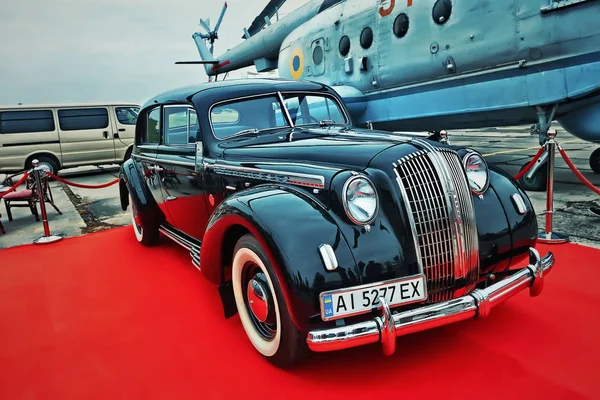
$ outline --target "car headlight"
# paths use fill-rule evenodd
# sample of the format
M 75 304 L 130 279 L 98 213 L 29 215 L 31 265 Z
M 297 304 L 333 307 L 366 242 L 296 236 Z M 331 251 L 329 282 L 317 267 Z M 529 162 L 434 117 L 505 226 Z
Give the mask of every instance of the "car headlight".
M 489 186 L 489 171 L 487 163 L 481 155 L 475 152 L 468 152 L 464 158 L 464 166 L 468 182 L 468 183 L 473 194 L 480 195 L 485 193 Z
M 378 210 L 378 197 L 375 188 L 368 178 L 360 175 L 356 175 L 348 179 L 345 184 L 343 190 L 343 202 L 344 208 L 350 220 L 355 224 L 364 225 L 370 224 L 375 218 Z

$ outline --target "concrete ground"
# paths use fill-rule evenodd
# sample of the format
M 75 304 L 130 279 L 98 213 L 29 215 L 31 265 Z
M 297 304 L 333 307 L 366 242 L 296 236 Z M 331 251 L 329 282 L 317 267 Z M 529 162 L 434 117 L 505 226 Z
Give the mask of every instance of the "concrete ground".
M 51 206 L 47 205 L 49 222 L 51 234 L 70 237 L 130 224 L 129 213 L 121 211 L 118 193 L 118 184 L 102 189 L 82 189 L 65 185 L 57 182 L 51 182 L 51 188 L 57 207 L 64 213 L 59 216 Z M 600 218 L 589 211 L 590 205 L 600 207 L 600 197 L 582 185 L 557 153 L 554 201 L 554 231 L 569 234 L 571 241 L 600 248 Z M 511 127 L 509 128 L 449 132 L 450 142 L 457 145 L 468 145 L 484 154 L 488 162 L 498 164 L 515 176 L 520 169 L 538 150 L 538 137 L 529 135 L 529 127 Z M 30 243 L 44 235 L 42 223 L 35 221 L 28 208 L 13 209 L 14 220 L 9 223 L 4 206 L 0 208 L 1 217 L 7 233 L 0 236 L 0 249 Z M 574 163 L 595 186 L 600 187 L 600 175 L 592 172 L 588 162 L 589 156 L 597 146 L 575 138 L 558 127 L 558 140 L 563 146 Z M 62 177 L 73 182 L 96 185 L 109 182 L 118 177 L 118 165 L 101 168 L 87 167 L 65 170 L 58 173 Z M 545 218 L 546 194 L 542 192 L 533 192 L 528 193 L 533 202 L 538 218 L 540 230 L 545 228 Z

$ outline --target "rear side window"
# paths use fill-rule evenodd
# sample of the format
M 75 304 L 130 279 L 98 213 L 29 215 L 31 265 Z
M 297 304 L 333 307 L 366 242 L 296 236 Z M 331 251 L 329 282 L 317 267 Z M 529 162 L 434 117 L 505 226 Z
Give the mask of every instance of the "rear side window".
M 161 108 L 157 107 L 150 112 L 147 116 L 145 130 L 141 139 L 141 144 L 157 144 L 160 142 L 161 120 Z
M 58 111 L 59 123 L 60 129 L 65 131 L 99 129 L 108 128 L 108 111 L 104 108 L 86 108 L 84 109 L 67 109 Z
M 33 110 L 29 111 L 9 111 L 0 113 L 0 133 L 4 134 L 19 133 L 28 133 L 51 132 L 55 130 L 55 125 L 53 115 L 51 110 Z

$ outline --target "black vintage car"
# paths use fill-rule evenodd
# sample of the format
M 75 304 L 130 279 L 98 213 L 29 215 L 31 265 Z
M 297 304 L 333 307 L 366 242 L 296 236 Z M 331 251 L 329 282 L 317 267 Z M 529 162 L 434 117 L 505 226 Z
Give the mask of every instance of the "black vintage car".
M 133 156 L 120 169 L 120 197 L 123 210 L 130 209 L 136 239 L 147 247 L 158 243 L 160 232 L 188 250 L 193 264 L 218 288 L 226 318 L 238 314 L 249 339 L 261 354 L 280 367 L 291 365 L 311 351 L 332 351 L 380 341 L 384 354 L 393 354 L 398 336 L 474 317 L 484 317 L 503 300 L 528 287 L 533 297 L 541 293 L 544 275 L 555 263 L 551 252 L 542 258 L 534 248 L 538 230 L 535 214 L 527 195 L 505 171 L 490 165 L 475 151 L 434 141 L 354 127 L 344 104 L 333 88 L 317 83 L 271 79 L 225 81 L 202 84 L 164 93 L 148 101 L 139 112 Z

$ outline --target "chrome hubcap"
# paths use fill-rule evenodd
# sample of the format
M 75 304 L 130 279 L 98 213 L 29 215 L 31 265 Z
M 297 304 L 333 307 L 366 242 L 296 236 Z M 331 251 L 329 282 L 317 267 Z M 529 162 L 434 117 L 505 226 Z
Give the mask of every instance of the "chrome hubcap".
M 247 282 L 244 286 L 244 294 L 246 306 L 251 321 L 254 326 L 257 333 L 265 340 L 270 341 L 274 339 L 278 329 L 274 303 L 274 299 L 269 287 L 267 277 L 257 265 L 252 263 L 246 266 L 243 274 L 244 278 L 243 282 Z
M 264 323 L 267 321 L 269 312 L 268 301 L 268 292 L 265 287 L 263 283 L 256 279 L 256 277 L 248 281 L 248 286 L 247 290 L 248 296 L 248 301 L 251 311 L 254 315 L 256 319 L 262 323 Z

